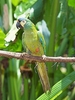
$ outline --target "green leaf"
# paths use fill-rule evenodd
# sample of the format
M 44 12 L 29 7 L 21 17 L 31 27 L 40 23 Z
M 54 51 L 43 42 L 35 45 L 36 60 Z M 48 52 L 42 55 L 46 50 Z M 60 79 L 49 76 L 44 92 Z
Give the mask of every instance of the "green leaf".
M 15 6 L 17 6 L 20 1 L 21 0 L 12 0 L 12 4 Z
M 18 52 L 22 50 L 22 42 L 19 38 L 17 39 L 13 42 L 10 42 L 8 46 L 7 45 L 6 50 L 10 51 L 14 51 Z
M 4 46 L 5 40 L 4 42 L 5 35 L 1 29 L 0 30 L 0 49 L 2 49 L 6 46 Z
M 68 38 L 69 37 L 65 37 L 61 43 L 61 44 L 58 48 L 55 53 L 55 56 L 58 56 L 63 55 L 67 48 Z
M 51 90 L 51 93 L 45 94 L 47 93 L 42 94 L 41 96 L 36 99 L 37 100 L 53 100 L 63 92 L 64 92 L 65 89 L 74 81 L 75 81 L 75 71 L 74 71 L 61 80 L 54 85 Z
M 65 21 L 67 17 L 67 13 L 66 15 L 68 9 L 67 8 L 67 2 L 64 0 L 62 0 L 60 3 L 60 9 L 59 13 L 57 17 L 57 29 L 56 29 L 60 39 L 60 35 L 63 33 Z
M 20 85 L 19 81 L 20 83 L 20 77 L 21 73 L 20 75 L 19 64 L 20 60 L 14 59 L 10 59 L 9 62 L 9 64 L 7 76 L 8 76 L 7 79 L 8 88 L 9 100 L 22 100 L 20 98 L 20 94 L 18 90 L 21 88 L 19 87 Z
M 68 5 L 72 7 L 75 7 L 75 0 L 68 0 Z
M 26 2 L 21 2 L 16 8 L 14 15 L 15 19 L 16 18 L 22 14 L 26 12 L 25 11 L 31 7 L 37 0 L 31 0 L 33 1 L 29 0 L 24 1 Z

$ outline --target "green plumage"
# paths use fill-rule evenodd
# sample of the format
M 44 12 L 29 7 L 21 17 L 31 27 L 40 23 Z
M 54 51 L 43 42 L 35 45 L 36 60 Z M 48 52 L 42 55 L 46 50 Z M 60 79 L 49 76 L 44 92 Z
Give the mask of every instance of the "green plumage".
M 24 27 L 24 32 L 22 36 L 22 41 L 24 48 L 26 46 L 31 52 L 33 55 L 37 55 L 40 56 L 44 55 L 45 49 L 45 42 L 42 34 L 36 30 L 36 29 L 33 23 L 31 22 L 27 19 L 27 21 Z
M 46 46 L 45 41 L 43 36 L 42 33 L 41 34 L 38 30 L 37 32 L 35 25 L 28 19 L 24 19 L 18 22 L 22 22 L 22 24 L 25 22 L 24 26 L 22 25 L 24 30 L 24 32 L 22 36 L 22 41 L 23 47 L 28 49 L 31 53 L 32 55 L 41 56 L 45 54 L 46 48 L 45 50 Z M 41 63 L 37 62 L 36 65 L 37 63 L 37 69 L 42 85 L 45 92 L 50 89 L 50 86 L 48 77 L 46 69 L 46 67 L 45 63 Z

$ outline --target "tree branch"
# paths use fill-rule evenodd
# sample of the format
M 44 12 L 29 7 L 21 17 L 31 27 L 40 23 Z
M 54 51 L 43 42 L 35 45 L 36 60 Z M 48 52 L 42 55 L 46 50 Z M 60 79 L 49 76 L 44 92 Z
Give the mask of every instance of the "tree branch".
M 41 62 L 75 62 L 75 57 L 51 57 L 45 56 L 43 55 L 42 57 L 38 56 L 34 56 L 26 53 L 18 53 L 14 52 L 4 51 L 0 50 L 0 56 L 1 56 L 9 58 L 14 58 L 27 60 L 31 61 L 35 61 L 36 63 L 36 61 Z

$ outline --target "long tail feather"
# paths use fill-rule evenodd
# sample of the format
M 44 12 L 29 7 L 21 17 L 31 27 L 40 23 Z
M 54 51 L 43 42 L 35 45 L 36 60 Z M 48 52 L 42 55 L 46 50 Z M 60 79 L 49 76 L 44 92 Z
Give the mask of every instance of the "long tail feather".
M 50 90 L 50 85 L 48 76 L 46 67 L 45 63 L 41 63 L 37 62 L 37 69 L 41 82 L 43 89 L 46 93 L 47 90 Z

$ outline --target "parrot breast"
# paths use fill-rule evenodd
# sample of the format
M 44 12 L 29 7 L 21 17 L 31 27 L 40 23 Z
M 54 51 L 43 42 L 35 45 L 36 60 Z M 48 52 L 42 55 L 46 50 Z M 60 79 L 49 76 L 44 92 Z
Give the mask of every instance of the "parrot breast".
M 37 31 L 36 29 L 32 30 L 34 29 L 29 29 L 27 30 L 28 29 L 24 30 L 24 32 L 22 36 L 22 41 L 24 49 L 26 45 L 26 49 L 27 47 L 29 51 L 34 55 L 40 56 L 44 54 L 44 51 L 42 46 L 38 38 Z

